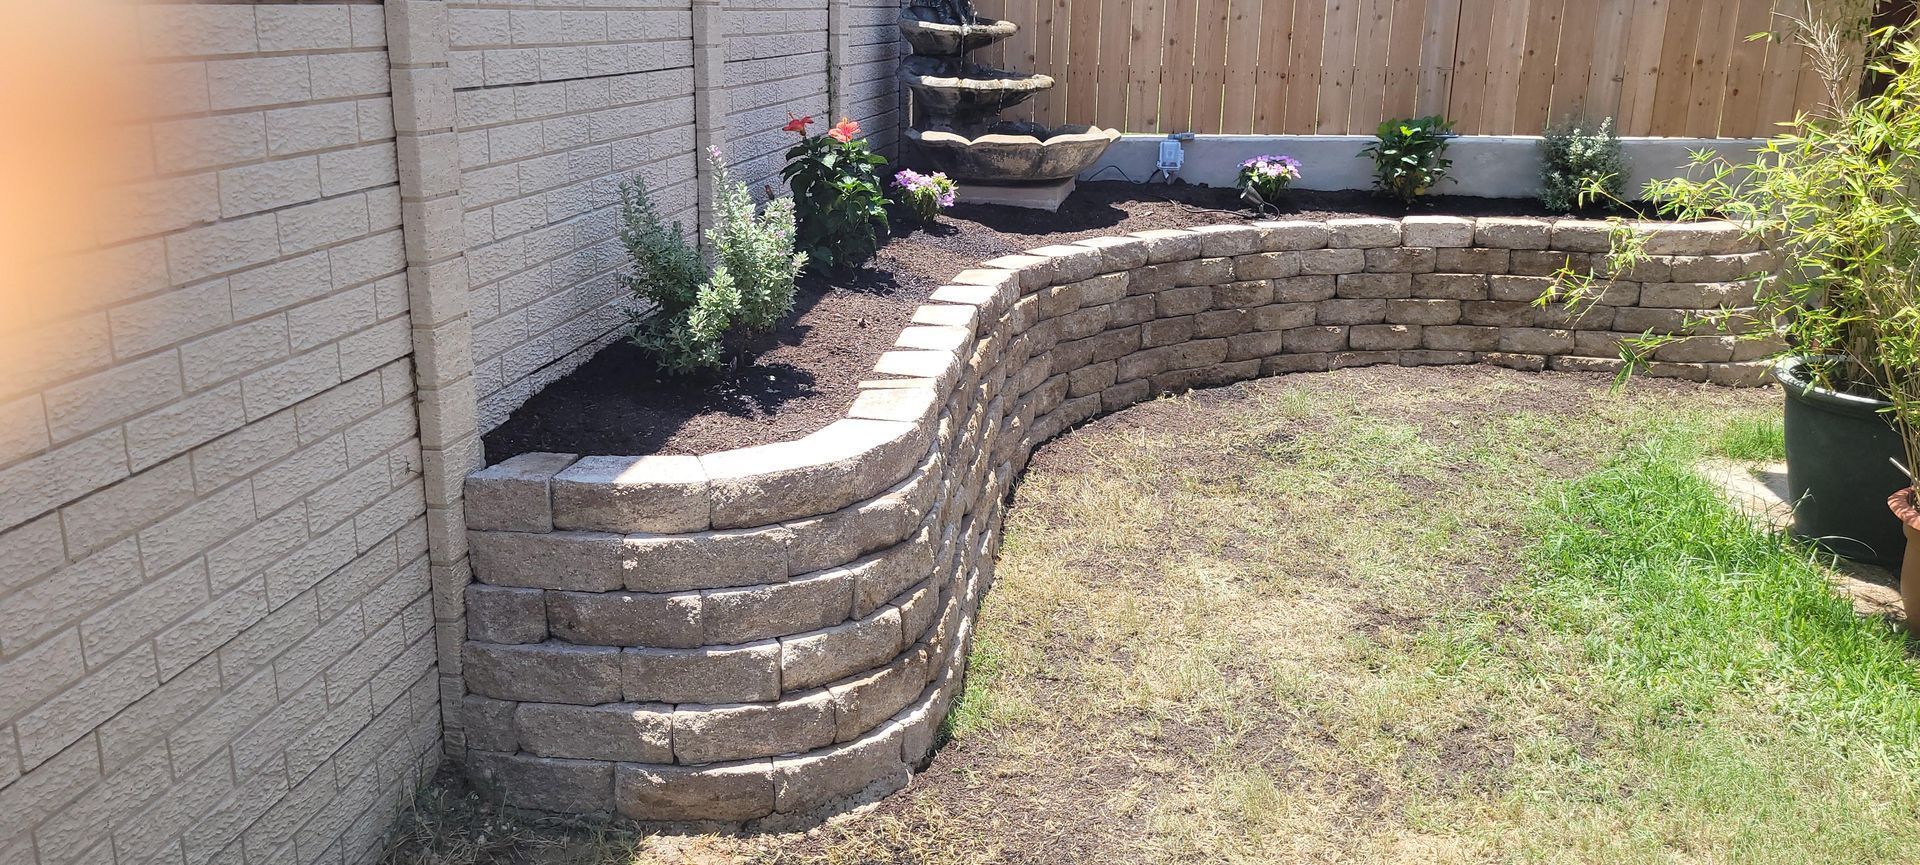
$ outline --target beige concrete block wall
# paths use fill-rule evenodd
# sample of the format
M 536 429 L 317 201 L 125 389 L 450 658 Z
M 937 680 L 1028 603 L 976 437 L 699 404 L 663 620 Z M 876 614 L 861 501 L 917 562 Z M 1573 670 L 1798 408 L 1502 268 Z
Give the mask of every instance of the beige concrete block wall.
M 894 4 L 855 7 L 841 103 L 829 94 L 829 0 L 729 0 L 719 3 L 711 109 L 695 95 L 702 85 L 693 7 L 689 0 L 643 0 L 615 3 L 485 0 L 448 8 L 460 175 L 480 430 L 494 428 L 525 400 L 624 333 L 630 303 L 617 278 L 626 261 L 617 239 L 617 185 L 635 175 L 645 180 L 663 214 L 696 234 L 703 179 L 703 142 L 722 145 L 739 178 L 758 194 L 765 186 L 782 187 L 778 172 L 792 135 L 780 131 L 791 113 L 825 117 L 836 108 L 868 125 L 877 146 L 890 147 L 894 139 Z
M 541 387 L 570 371 L 616 335 L 625 323 L 626 294 L 617 277 L 626 260 L 617 238 L 617 184 L 637 174 L 645 180 L 663 214 L 692 226 L 696 201 L 691 12 L 686 0 L 613 5 L 496 0 L 448 8 L 460 173 L 460 199 L 464 209 L 475 369 L 481 429 L 492 428 Z
M 757 191 L 766 185 L 784 189 L 779 173 L 786 149 L 796 141 L 796 135 L 781 130 L 791 115 L 808 116 L 830 123 L 828 56 L 829 13 L 827 0 L 728 0 L 725 4 L 725 82 L 728 98 L 726 153 L 737 177 Z M 812 130 L 819 133 L 826 127 L 817 124 Z
M 163 5 L 128 8 L 120 21 L 146 56 L 125 78 L 154 88 L 121 134 L 134 174 L 102 197 L 117 222 L 70 265 L 96 274 L 69 296 L 43 298 L 7 319 L 5 376 L 0 386 L 0 766 L 0 862 L 348 863 L 368 860 L 398 805 L 438 762 L 440 733 L 406 266 L 384 12 L 379 5 Z

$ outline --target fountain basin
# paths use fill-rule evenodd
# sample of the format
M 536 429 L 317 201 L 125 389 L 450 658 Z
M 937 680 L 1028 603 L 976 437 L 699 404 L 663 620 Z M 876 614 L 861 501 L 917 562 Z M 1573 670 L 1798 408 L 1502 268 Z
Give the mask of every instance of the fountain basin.
M 1092 165 L 1121 134 L 1118 130 L 1075 125 L 1057 127 L 1044 136 L 990 133 L 971 138 L 957 133 L 908 129 L 905 133 L 934 170 L 943 171 L 956 180 L 992 184 L 1028 183 L 1071 179 Z
M 975 15 L 966 23 L 951 23 L 935 20 L 934 10 L 918 7 L 909 7 L 902 10 L 899 16 L 899 28 L 917 56 L 954 57 L 985 47 L 1012 36 L 1018 29 L 1014 23 Z

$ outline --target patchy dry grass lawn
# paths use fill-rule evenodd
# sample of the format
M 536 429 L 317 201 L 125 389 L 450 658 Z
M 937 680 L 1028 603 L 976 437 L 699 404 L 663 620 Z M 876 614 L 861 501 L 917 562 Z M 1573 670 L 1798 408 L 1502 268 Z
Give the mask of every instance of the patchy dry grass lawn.
M 1898 638 L 1826 593 L 1817 564 L 1731 515 L 1687 468 L 1704 451 L 1751 459 L 1771 452 L 1778 395 L 1643 381 L 1616 393 L 1598 378 L 1499 371 L 1373 368 L 1254 382 L 1139 406 L 1055 440 L 1037 454 L 1011 510 L 996 583 L 982 612 L 967 692 L 950 719 L 951 740 L 909 790 L 802 835 L 659 839 L 496 827 L 492 852 L 426 858 L 449 842 L 411 844 L 394 862 L 1009 863 L 1901 862 L 1920 856 L 1920 688 Z

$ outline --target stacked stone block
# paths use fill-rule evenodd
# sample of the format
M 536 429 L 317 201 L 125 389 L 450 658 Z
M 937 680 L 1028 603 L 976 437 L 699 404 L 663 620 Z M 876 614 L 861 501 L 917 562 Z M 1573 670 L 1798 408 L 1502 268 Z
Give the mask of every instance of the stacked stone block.
M 1703 310 L 1751 305 L 1751 274 L 1768 266 L 1731 224 L 1645 226 L 1655 258 L 1580 312 L 1533 304 L 1565 266 L 1584 267 L 1607 246 L 1609 226 L 1600 222 L 1413 217 L 1275 222 L 1147 232 L 1035 249 L 962 272 L 917 310 L 843 420 L 800 440 L 699 456 L 522 455 L 469 476 L 465 496 L 473 566 L 464 657 L 469 774 L 516 807 L 659 822 L 759 823 L 795 819 L 897 787 L 929 755 L 934 731 L 956 692 L 978 603 L 991 580 L 1005 495 L 1035 446 L 1070 426 L 1161 394 L 1285 372 L 1374 364 L 1494 363 L 1528 369 L 1611 370 L 1619 341 L 1648 329 L 1675 333 Z M 1649 372 L 1725 384 L 1758 384 L 1767 368 L 1745 344 L 1712 335 L 1677 343 Z

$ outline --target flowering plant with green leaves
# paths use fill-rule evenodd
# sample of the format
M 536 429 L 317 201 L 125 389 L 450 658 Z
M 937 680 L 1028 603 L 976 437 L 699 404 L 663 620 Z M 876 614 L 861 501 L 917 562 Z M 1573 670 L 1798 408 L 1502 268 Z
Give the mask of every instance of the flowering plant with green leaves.
M 1251 158 L 1241 163 L 1237 179 L 1242 198 L 1258 210 L 1267 211 L 1275 210 L 1280 197 L 1291 184 L 1302 176 L 1302 164 L 1293 157 L 1281 154 L 1269 154 Z
M 851 268 L 870 258 L 878 248 L 887 229 L 886 201 L 878 172 L 886 159 L 872 151 L 855 121 L 844 118 L 824 133 L 810 136 L 806 130 L 815 121 L 810 117 L 794 117 L 782 128 L 801 137 L 786 153 L 788 161 L 781 173 L 793 192 L 797 215 L 797 245 L 814 264 L 827 268 Z
M 900 192 L 901 198 L 913 211 L 918 219 L 924 223 L 933 223 L 941 210 L 952 207 L 956 203 L 957 185 L 945 174 L 940 172 L 924 175 L 910 169 L 903 169 L 895 174 L 894 185 Z

